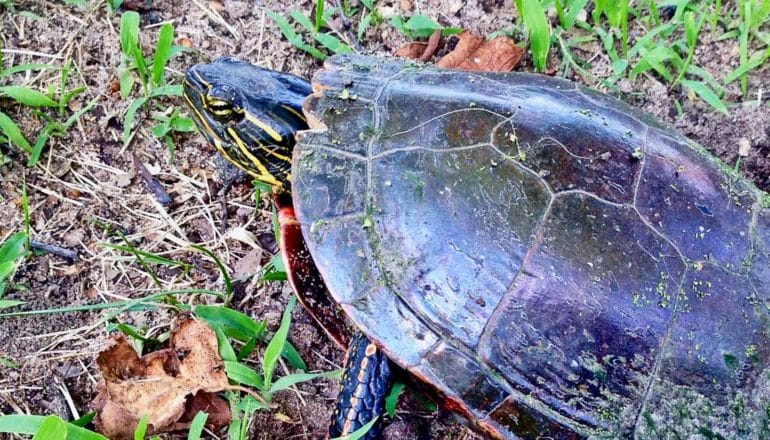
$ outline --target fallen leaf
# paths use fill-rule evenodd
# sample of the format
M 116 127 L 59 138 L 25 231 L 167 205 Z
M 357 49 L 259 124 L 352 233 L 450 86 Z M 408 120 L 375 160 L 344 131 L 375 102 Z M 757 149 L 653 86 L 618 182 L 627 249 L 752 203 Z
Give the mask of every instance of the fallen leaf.
M 509 37 L 499 36 L 486 42 L 476 49 L 472 56 L 456 67 L 463 70 L 494 72 L 506 72 L 511 71 L 516 68 L 521 61 L 524 53 L 523 49 L 515 44 Z
M 459 41 L 454 50 L 446 55 L 436 64 L 441 67 L 470 71 L 497 72 L 505 72 L 512 71 L 520 62 L 523 56 L 524 50 L 515 44 L 511 38 L 504 36 L 499 36 L 486 42 L 483 37 L 477 36 L 465 31 L 459 37 Z
M 203 391 L 199 392 L 187 399 L 184 412 L 172 429 L 175 431 L 189 430 L 190 424 L 195 416 L 199 412 L 204 412 L 208 414 L 206 425 L 209 429 L 216 432 L 223 427 L 229 425 L 232 418 L 229 406 L 226 400 L 216 394 Z
M 424 51 L 420 58 L 421 61 L 426 62 L 430 60 L 436 52 L 441 44 L 442 38 L 442 32 L 440 29 L 436 29 L 430 37 L 427 46 Z
M 394 54 L 396 56 L 411 59 L 417 59 L 421 61 L 426 62 L 430 60 L 439 48 L 443 46 L 443 42 L 441 30 L 437 29 L 429 38 L 428 42 L 411 42 L 406 44 L 397 50 Z
M 202 403 L 189 402 L 200 393 L 216 393 L 229 387 L 222 359 L 219 355 L 216 334 L 203 322 L 187 317 L 173 328 L 169 348 L 161 350 L 139 357 L 124 335 L 113 336 L 109 346 L 98 355 L 97 362 L 103 377 L 98 386 L 99 392 L 93 402 L 94 409 L 98 412 L 95 422 L 98 431 L 113 439 L 131 439 L 139 419 L 147 415 L 149 434 L 172 430 L 182 418 L 188 405 L 207 406 L 218 405 L 212 397 L 198 397 L 206 400 Z M 224 418 L 221 410 L 217 408 L 219 422 Z
M 484 41 L 483 37 L 475 35 L 468 31 L 464 31 L 459 36 L 459 40 L 453 51 L 444 56 L 442 59 L 437 62 L 437 66 L 445 68 L 454 68 L 459 65 L 473 53 Z
M 394 54 L 397 57 L 412 59 L 419 59 L 425 51 L 425 48 L 429 45 L 425 42 L 409 42 L 397 50 Z

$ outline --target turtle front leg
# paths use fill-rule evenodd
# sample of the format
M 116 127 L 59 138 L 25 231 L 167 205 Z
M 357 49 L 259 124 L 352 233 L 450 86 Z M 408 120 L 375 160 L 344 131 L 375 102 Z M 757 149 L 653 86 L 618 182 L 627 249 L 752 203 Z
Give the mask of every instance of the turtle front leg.
M 379 438 L 382 428 L 382 420 L 385 409 L 385 399 L 390 389 L 393 375 L 387 356 L 361 332 L 356 332 L 351 340 L 346 357 L 342 386 L 330 424 L 328 438 L 336 438 L 351 434 L 378 416 L 378 420 L 362 439 L 367 440 L 374 440 Z

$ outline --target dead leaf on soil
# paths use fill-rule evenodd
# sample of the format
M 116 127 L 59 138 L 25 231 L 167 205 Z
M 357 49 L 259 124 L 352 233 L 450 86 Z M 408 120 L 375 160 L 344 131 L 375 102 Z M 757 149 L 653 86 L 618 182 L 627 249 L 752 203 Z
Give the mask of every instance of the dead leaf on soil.
M 464 31 L 460 36 L 454 49 L 439 60 L 436 64 L 440 67 L 460 70 L 490 72 L 504 72 L 511 71 L 517 67 L 523 56 L 524 50 L 516 45 L 510 37 L 500 36 L 488 41 L 481 36 L 475 35 L 468 31 Z M 435 41 L 423 42 L 412 42 L 405 45 L 395 52 L 396 56 L 425 61 L 429 60 L 441 44 Z
M 124 335 L 113 336 L 110 345 L 98 355 L 97 360 L 103 379 L 99 385 L 99 392 L 92 404 L 98 413 L 95 423 L 100 432 L 113 439 L 131 439 L 140 418 L 147 415 L 149 432 L 154 433 L 177 429 L 176 424 L 190 423 L 184 417 L 186 410 L 193 411 L 197 408 L 211 408 L 214 416 L 210 415 L 206 424 L 215 431 L 230 422 L 230 413 L 226 403 L 214 394 L 229 387 L 222 359 L 219 355 L 216 334 L 203 322 L 187 317 L 173 329 L 169 348 L 150 353 L 140 358 Z
M 428 44 L 425 42 L 409 42 L 397 50 L 394 54 L 395 56 L 404 58 L 413 59 L 419 59 L 425 51 Z
M 499 36 L 486 42 L 482 37 L 476 36 L 465 30 L 459 37 L 460 40 L 455 49 L 440 60 L 437 64 L 441 67 L 472 71 L 497 72 L 504 72 L 511 71 L 518 66 L 523 56 L 524 50 L 515 44 L 511 38 L 504 36 Z

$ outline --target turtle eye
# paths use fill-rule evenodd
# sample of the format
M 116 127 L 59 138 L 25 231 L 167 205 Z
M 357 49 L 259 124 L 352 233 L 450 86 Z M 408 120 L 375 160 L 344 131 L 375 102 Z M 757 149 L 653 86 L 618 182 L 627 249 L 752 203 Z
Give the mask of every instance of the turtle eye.
M 207 100 L 206 104 L 209 111 L 216 120 L 222 123 L 228 122 L 235 119 L 242 114 L 239 109 L 234 106 L 233 103 L 217 98 L 207 96 Z

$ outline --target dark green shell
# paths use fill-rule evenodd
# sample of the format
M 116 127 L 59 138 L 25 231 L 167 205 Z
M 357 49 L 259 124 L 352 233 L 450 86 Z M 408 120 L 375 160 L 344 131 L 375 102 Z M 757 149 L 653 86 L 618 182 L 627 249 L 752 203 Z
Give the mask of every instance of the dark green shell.
M 527 74 L 484 74 L 447 71 L 395 60 L 360 56 L 334 56 L 314 78 L 315 95 L 306 104 L 306 111 L 327 127 L 301 133 L 294 157 L 294 198 L 305 238 L 329 289 L 350 318 L 398 364 L 434 387 L 445 402 L 492 436 L 616 437 L 633 434 L 640 438 L 710 436 L 761 438 L 768 435 L 770 399 L 770 209 L 767 196 L 696 145 L 642 113 L 613 98 L 559 79 Z

